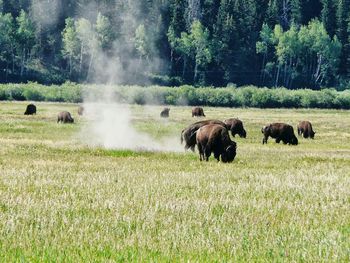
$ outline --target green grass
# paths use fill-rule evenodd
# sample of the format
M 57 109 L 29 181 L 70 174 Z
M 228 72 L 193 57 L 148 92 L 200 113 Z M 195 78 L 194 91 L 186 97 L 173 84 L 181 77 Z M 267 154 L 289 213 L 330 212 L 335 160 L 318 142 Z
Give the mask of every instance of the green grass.
M 26 103 L 0 103 L 0 261 L 59 262 L 153 261 L 173 261 L 296 262 L 350 262 L 350 112 L 331 110 L 295 110 L 277 109 L 273 110 L 222 108 L 204 108 L 208 118 L 224 119 L 230 117 L 238 117 L 243 120 L 248 134 L 247 139 L 234 138 L 238 145 L 237 156 L 232 164 L 217 163 L 212 156 L 208 163 L 200 162 L 197 153 L 134 152 L 127 150 L 108 150 L 90 147 L 79 139 L 79 132 L 87 120 L 77 116 L 77 104 L 37 103 L 39 113 L 35 116 L 23 116 Z M 187 125 L 196 120 L 191 118 L 190 107 L 171 107 L 170 120 L 159 120 L 160 107 L 131 106 L 133 114 L 133 124 L 137 130 L 148 133 L 154 138 L 180 137 L 180 131 Z M 267 145 L 262 145 L 261 126 L 278 120 L 295 125 L 301 120 L 311 120 L 317 133 L 315 140 L 299 139 L 300 143 L 297 147 L 276 144 L 270 139 Z M 61 125 L 56 123 L 56 114 L 62 110 L 70 110 L 76 119 L 76 124 Z

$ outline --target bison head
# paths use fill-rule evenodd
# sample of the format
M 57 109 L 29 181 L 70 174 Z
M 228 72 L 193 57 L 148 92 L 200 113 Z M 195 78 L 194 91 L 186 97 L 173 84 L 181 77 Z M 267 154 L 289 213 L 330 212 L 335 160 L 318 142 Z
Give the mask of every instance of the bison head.
M 240 137 L 242 138 L 246 138 L 246 133 L 245 129 L 242 128 L 242 130 L 239 134 Z
M 224 153 L 222 153 L 221 158 L 222 162 L 226 163 L 228 162 L 232 162 L 234 159 L 236 155 L 236 144 L 234 143 L 230 145 L 226 148 Z
M 314 136 L 316 132 L 312 131 L 310 133 L 310 138 L 313 139 L 314 139 Z
M 298 145 L 298 141 L 297 137 L 293 136 L 293 138 L 291 140 L 291 144 L 294 145 Z

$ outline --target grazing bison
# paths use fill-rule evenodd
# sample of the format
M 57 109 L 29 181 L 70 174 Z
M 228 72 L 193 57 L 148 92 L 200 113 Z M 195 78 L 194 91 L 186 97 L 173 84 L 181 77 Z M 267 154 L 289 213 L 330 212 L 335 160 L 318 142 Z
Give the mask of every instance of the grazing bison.
M 281 123 L 273 123 L 271 124 L 266 126 L 261 129 L 263 130 L 261 130 L 264 135 L 263 142 L 263 144 L 268 142 L 267 141 L 269 136 L 276 139 L 276 143 L 278 143 L 281 141 L 285 144 L 289 144 L 296 145 L 298 144 L 298 140 L 294 134 L 294 132 L 293 127 L 287 124 Z
M 246 138 L 246 132 L 243 126 L 243 125 L 242 121 L 236 118 L 229 118 L 231 119 L 224 120 L 224 124 L 225 123 L 228 130 L 230 130 L 233 137 L 237 134 L 242 138 Z
M 308 121 L 303 121 L 299 123 L 297 127 L 298 135 L 303 135 L 304 138 L 310 138 L 314 139 L 314 136 L 316 132 L 314 132 L 311 123 Z
M 62 111 L 64 112 L 60 112 L 58 115 L 57 123 L 61 122 L 64 123 L 74 123 L 74 119 L 72 118 L 70 113 L 66 111 Z
M 83 115 L 85 110 L 83 106 L 79 106 L 78 111 L 78 115 L 82 116 Z
M 226 128 L 220 125 L 216 124 L 210 124 L 199 128 L 196 134 L 196 140 L 198 148 L 201 162 L 203 160 L 209 161 L 208 160 L 210 156 L 214 152 L 214 157 L 218 162 L 221 155 L 221 161 L 226 163 L 227 162 L 232 162 L 236 155 L 236 143 L 230 139 L 230 137 Z
M 24 114 L 25 115 L 31 115 L 36 114 L 36 110 L 37 110 L 35 105 L 33 104 L 29 104 L 28 106 L 27 104 L 26 110 Z
M 202 107 L 195 107 L 193 108 L 192 109 L 192 117 L 206 117 L 204 113 L 204 111 Z
M 196 122 L 190 125 L 181 132 L 181 145 L 185 140 L 185 148 L 186 150 L 190 148 L 193 152 L 194 151 L 196 143 L 196 133 L 199 128 L 206 125 L 211 124 L 217 124 L 222 126 L 226 128 L 225 123 L 219 120 L 206 120 L 202 121 Z
M 160 117 L 164 118 L 168 118 L 169 116 L 169 114 L 170 108 L 165 108 L 161 111 L 160 116 Z

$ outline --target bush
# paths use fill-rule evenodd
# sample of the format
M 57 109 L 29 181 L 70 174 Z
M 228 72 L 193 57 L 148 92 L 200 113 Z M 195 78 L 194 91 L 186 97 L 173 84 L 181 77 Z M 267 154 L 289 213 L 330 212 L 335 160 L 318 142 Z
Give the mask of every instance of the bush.
M 81 85 L 69 82 L 62 85 L 43 86 L 36 83 L 20 84 L 6 84 L 0 85 L 0 100 L 25 100 L 63 102 L 68 102 L 77 103 L 82 102 L 84 98 L 94 99 L 98 98 L 137 104 L 174 105 L 187 105 L 194 106 L 201 105 L 231 107 L 247 107 L 270 108 L 284 107 L 285 108 L 323 108 L 350 109 L 350 90 L 345 90 L 340 92 L 333 89 L 325 89 L 318 91 L 305 89 L 299 90 L 288 90 L 284 88 L 269 89 L 250 86 L 238 88 L 232 86 L 225 88 L 201 87 L 195 87 L 186 85 L 178 87 L 153 86 L 149 87 L 131 86 L 123 86 Z

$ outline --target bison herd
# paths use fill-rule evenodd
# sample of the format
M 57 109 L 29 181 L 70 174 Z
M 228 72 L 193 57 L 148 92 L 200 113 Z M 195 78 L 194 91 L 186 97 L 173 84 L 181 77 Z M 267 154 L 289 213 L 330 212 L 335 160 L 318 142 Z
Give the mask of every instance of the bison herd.
M 236 118 L 231 118 L 223 121 L 217 120 L 205 120 L 196 122 L 181 131 L 181 143 L 185 142 L 185 150 L 190 149 L 194 152 L 196 144 L 199 152 L 200 161 L 206 160 L 207 161 L 212 153 L 214 154 L 214 158 L 223 162 L 232 162 L 236 155 L 236 150 L 237 146 L 235 142 L 230 139 L 229 133 L 230 131 L 232 136 L 238 135 L 242 138 L 246 138 L 247 134 L 242 121 Z M 292 126 L 284 123 L 272 123 L 260 129 L 263 134 L 263 144 L 267 143 L 269 137 L 274 138 L 277 143 L 283 142 L 285 144 L 294 145 L 298 145 L 298 140 L 294 133 L 294 130 Z M 311 123 L 308 121 L 301 121 L 297 127 L 298 131 L 298 135 L 303 135 L 304 138 L 314 138 L 315 132 L 313 131 Z M 192 108 L 192 117 L 197 116 L 205 116 L 203 109 L 199 107 Z
M 237 135 L 242 138 L 246 138 L 247 134 L 242 121 L 236 118 L 230 118 L 223 121 L 217 120 L 204 120 L 193 123 L 181 131 L 181 144 L 185 143 L 185 150 L 192 149 L 190 150 L 195 151 L 196 144 L 199 152 L 200 161 L 208 161 L 212 153 L 217 161 L 220 160 L 225 163 L 232 162 L 236 155 L 237 144 L 229 137 L 229 131 L 234 138 Z M 266 145 L 269 137 L 274 138 L 276 143 L 280 143 L 281 141 L 285 144 L 294 145 L 298 145 L 298 140 L 294 133 L 294 130 L 292 126 L 284 123 L 272 123 L 262 127 L 263 138 L 262 143 Z M 315 132 L 313 131 L 312 124 L 308 121 L 303 121 L 298 124 L 297 129 L 298 135 L 306 138 L 310 138 L 314 139 Z M 62 111 L 57 116 L 57 123 L 74 123 L 74 119 L 68 111 Z M 199 107 L 194 107 L 192 110 L 192 117 L 205 117 L 203 108 Z M 36 106 L 33 104 L 28 104 L 24 113 L 26 115 L 31 115 L 36 114 L 37 110 Z M 165 108 L 160 112 L 160 117 L 165 118 L 169 117 L 170 108 Z M 84 114 L 84 108 L 80 105 L 77 112 L 79 116 Z

